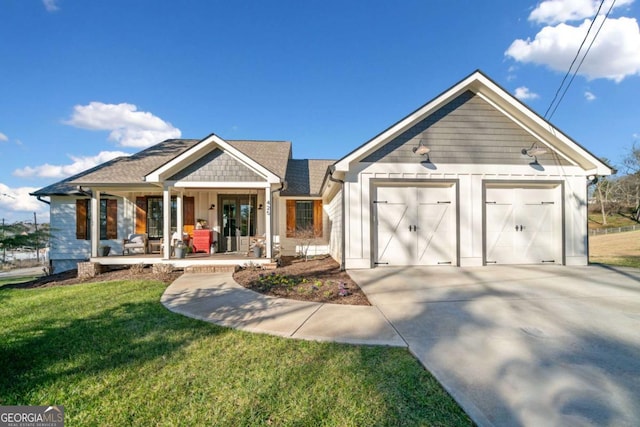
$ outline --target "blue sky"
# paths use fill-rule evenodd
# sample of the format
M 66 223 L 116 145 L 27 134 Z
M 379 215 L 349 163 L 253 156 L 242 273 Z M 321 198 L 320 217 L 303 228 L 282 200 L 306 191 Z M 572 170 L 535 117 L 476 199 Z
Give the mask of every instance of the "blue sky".
M 0 0 L 0 216 L 11 222 L 31 218 L 35 210 L 46 220 L 48 207 L 26 194 L 118 155 L 135 152 L 169 137 L 202 138 L 213 132 L 226 139 L 277 139 L 293 141 L 294 157 L 338 159 L 479 68 L 541 115 L 545 113 L 601 1 L 596 0 L 494 1 L 489 2 L 444 0 L 416 1 L 238 1 Z M 640 32 L 637 27 L 640 7 L 634 0 L 617 0 L 580 71 L 550 121 L 592 152 L 617 164 L 640 135 Z M 606 0 L 594 27 L 599 25 L 612 0 Z

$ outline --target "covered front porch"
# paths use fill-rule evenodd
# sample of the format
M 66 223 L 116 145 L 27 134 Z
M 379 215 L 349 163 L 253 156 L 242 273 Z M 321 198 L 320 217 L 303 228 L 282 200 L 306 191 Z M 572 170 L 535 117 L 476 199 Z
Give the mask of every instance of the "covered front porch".
M 182 269 L 189 267 L 206 266 L 230 266 L 235 265 L 240 266 L 255 265 L 268 266 L 274 264 L 270 258 L 256 258 L 248 254 L 230 253 L 217 253 L 213 254 L 197 253 L 186 254 L 185 258 L 177 258 L 173 257 L 168 259 L 163 258 L 160 254 L 145 254 L 105 256 L 95 257 L 90 258 L 90 262 L 111 266 L 144 264 L 142 265 L 165 264 L 171 265 L 175 268 Z

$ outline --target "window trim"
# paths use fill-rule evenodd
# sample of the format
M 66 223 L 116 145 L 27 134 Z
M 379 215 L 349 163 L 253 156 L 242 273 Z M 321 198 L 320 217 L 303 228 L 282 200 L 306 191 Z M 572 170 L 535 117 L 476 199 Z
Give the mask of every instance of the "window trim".
M 322 200 L 318 199 L 286 199 L 286 237 L 299 238 L 303 237 L 297 228 L 296 219 L 296 206 L 297 202 L 313 202 L 313 217 L 312 221 L 314 233 L 314 238 L 323 238 L 323 217 Z
M 105 198 L 100 200 L 100 210 L 101 214 L 100 223 L 100 240 L 117 240 L 117 226 L 118 222 L 117 215 L 117 208 L 118 200 Z M 90 199 L 76 199 L 76 239 L 81 240 L 91 240 L 91 218 Z

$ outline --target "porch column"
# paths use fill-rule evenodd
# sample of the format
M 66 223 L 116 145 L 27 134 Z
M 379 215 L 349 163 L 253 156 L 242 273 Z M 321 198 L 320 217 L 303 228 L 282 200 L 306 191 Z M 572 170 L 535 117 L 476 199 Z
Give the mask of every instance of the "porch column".
M 176 223 L 177 225 L 176 230 L 182 237 L 183 227 L 183 195 L 185 195 L 181 192 L 177 194 L 177 214 Z
M 273 238 L 272 237 L 272 217 L 271 213 L 272 209 L 272 195 L 270 187 L 266 187 L 265 190 L 265 232 L 266 254 L 266 259 L 271 259 L 272 255 Z
M 91 204 L 90 208 L 91 210 L 91 222 L 90 226 L 91 234 L 91 257 L 98 257 L 98 252 L 100 240 L 100 200 L 101 194 L 99 190 L 92 189 Z
M 171 200 L 170 187 L 164 185 L 163 190 L 163 236 L 164 241 L 163 256 L 164 259 L 169 259 L 171 251 L 171 231 L 170 227 L 171 223 Z

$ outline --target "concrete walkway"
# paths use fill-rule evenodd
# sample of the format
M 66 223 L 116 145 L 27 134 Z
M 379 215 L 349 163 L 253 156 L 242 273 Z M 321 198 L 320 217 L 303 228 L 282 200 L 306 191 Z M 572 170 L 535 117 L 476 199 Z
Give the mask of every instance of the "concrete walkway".
M 237 329 L 299 339 L 371 345 L 408 346 L 376 306 L 358 306 L 304 302 L 266 296 L 247 289 L 237 284 L 233 279 L 231 273 L 215 273 L 211 274 L 184 274 L 168 287 L 160 300 L 169 310 L 194 318 Z
M 396 346 L 406 346 L 437 379 L 479 426 L 635 426 L 640 423 L 640 270 L 597 267 L 532 266 L 526 267 L 489 266 L 474 268 L 435 267 L 427 268 L 383 268 L 349 271 L 374 306 L 347 306 L 301 302 L 263 296 L 235 284 L 230 274 L 185 274 L 166 289 L 161 302 L 170 310 L 217 324 L 245 330 L 301 339 Z

